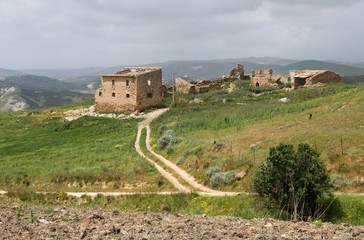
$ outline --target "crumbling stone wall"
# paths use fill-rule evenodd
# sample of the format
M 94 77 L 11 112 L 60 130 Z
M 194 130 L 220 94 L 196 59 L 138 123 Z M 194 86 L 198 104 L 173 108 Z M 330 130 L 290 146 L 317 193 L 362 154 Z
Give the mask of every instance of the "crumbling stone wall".
M 160 104 L 162 101 L 162 72 L 160 68 L 124 68 L 123 70 L 114 74 L 103 75 L 101 86 L 95 91 L 95 105 L 96 111 L 100 111 L 113 112 L 142 110 L 148 107 Z
M 270 87 L 274 86 L 283 85 L 287 83 L 288 81 L 288 76 L 278 75 L 273 75 L 273 70 L 271 69 L 262 69 L 258 70 L 252 70 L 251 73 L 251 77 L 250 75 L 251 84 L 250 82 L 251 87 Z
M 244 70 L 243 65 L 239 64 L 236 64 L 236 67 L 232 69 L 228 78 L 231 79 L 237 79 L 241 80 L 244 79 Z
M 215 81 L 203 80 L 194 84 L 187 81 L 181 78 L 176 78 L 175 82 L 175 86 L 176 90 L 177 91 L 185 93 L 202 93 L 207 92 L 211 90 L 218 90 L 222 88 L 223 81 Z
M 191 83 L 181 78 L 176 78 L 175 81 L 175 87 L 176 91 L 177 91 L 185 93 L 195 93 L 195 88 L 194 84 Z

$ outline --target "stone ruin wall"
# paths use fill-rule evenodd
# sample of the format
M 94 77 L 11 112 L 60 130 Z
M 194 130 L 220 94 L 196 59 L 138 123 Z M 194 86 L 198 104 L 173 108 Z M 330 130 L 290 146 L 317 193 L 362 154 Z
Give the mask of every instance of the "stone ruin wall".
M 194 85 L 187 81 L 181 78 L 176 78 L 175 81 L 175 90 L 180 92 L 187 93 L 193 93 L 195 92 L 195 88 Z
M 251 73 L 251 81 L 250 86 L 253 87 L 269 87 L 287 84 L 289 80 L 288 76 L 278 75 L 273 75 L 273 70 L 271 69 L 261 69 L 259 70 L 252 70 Z

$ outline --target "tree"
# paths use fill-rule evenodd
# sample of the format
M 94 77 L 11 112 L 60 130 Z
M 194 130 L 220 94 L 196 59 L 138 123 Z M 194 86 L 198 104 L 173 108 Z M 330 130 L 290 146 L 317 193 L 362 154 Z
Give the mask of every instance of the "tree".
M 254 179 L 253 186 L 259 196 L 267 199 L 269 204 L 276 208 L 285 210 L 291 214 L 294 221 L 299 219 L 306 220 L 313 217 L 317 217 L 323 210 L 321 204 L 325 194 L 331 195 L 332 186 L 330 180 L 323 163 L 319 158 L 319 154 L 307 144 L 299 144 L 296 152 L 292 144 L 281 144 L 271 148 L 266 162 L 261 166 Z

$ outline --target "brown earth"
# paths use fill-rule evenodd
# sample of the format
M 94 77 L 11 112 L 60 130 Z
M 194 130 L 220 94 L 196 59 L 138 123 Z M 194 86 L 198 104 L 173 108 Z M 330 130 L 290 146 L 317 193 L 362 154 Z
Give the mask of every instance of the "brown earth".
M 364 226 L 353 226 L 345 224 L 337 225 L 326 223 L 322 225 L 304 222 L 288 222 L 269 219 L 258 219 L 248 220 L 240 218 L 228 217 L 184 216 L 178 214 L 160 213 L 133 213 L 107 210 L 103 209 L 69 208 L 56 208 L 33 206 L 0 205 L 0 239 L 7 239 L 338 239 L 342 240 L 349 239 L 364 239 Z

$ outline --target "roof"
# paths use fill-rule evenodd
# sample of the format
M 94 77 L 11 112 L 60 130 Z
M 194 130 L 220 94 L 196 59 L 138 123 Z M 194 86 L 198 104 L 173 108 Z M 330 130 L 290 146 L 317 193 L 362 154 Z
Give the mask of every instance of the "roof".
M 115 73 L 102 75 L 105 76 L 138 76 L 155 71 L 162 69 L 158 67 L 126 67 L 119 71 Z

